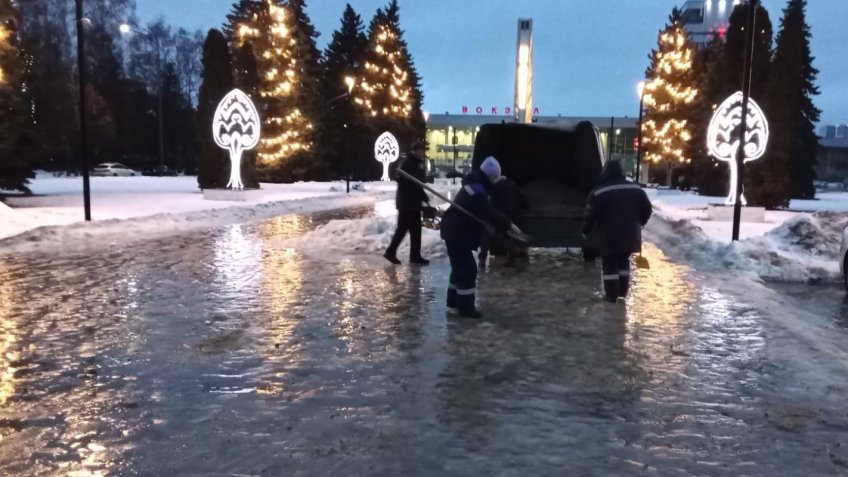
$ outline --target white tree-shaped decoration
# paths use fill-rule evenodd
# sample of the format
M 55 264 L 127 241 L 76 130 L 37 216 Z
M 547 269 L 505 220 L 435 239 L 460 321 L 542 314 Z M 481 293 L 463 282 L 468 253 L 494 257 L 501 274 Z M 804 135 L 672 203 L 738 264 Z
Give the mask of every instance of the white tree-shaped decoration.
M 389 132 L 385 132 L 380 135 L 375 143 L 374 150 L 376 160 L 382 163 L 384 167 L 381 179 L 383 181 L 387 181 L 391 180 L 389 176 L 389 165 L 399 159 L 399 144 L 395 137 Z
M 216 109 L 213 121 L 213 136 L 217 145 L 229 151 L 231 163 L 230 179 L 226 187 L 231 189 L 240 190 L 244 188 L 241 176 L 241 159 L 244 151 L 252 149 L 257 146 L 260 138 L 261 122 L 256 108 L 248 96 L 238 89 L 234 89 L 223 98 Z
M 730 168 L 730 190 L 725 205 L 735 205 L 739 174 L 736 158 L 740 142 L 737 132 L 742 118 L 742 110 L 743 94 L 740 90 L 726 99 L 714 113 L 708 129 L 707 145 L 710 152 L 717 159 L 728 163 Z M 744 141 L 744 164 L 761 158 L 765 152 L 769 136 L 768 122 L 762 110 L 753 98 L 749 98 Z M 740 195 L 741 205 L 748 205 L 744 195 Z

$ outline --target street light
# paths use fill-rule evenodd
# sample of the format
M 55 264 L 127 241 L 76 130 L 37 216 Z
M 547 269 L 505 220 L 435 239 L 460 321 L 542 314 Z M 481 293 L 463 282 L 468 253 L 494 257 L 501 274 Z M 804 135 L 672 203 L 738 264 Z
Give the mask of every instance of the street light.
M 91 221 L 91 209 L 90 182 L 88 158 L 87 132 L 86 111 L 86 97 L 85 90 L 86 76 L 84 46 L 84 31 L 85 23 L 83 15 L 83 9 L 82 0 L 75 0 L 75 10 L 77 34 L 77 47 L 79 94 L 80 105 L 79 106 L 80 124 L 83 179 L 84 213 L 85 221 Z
M 638 141 L 637 145 L 636 168 L 636 184 L 640 183 L 641 174 L 640 173 L 641 160 L 643 125 L 643 114 L 644 94 L 646 87 L 646 81 L 640 81 L 637 86 L 637 93 L 639 97 Z
M 159 151 L 160 167 L 164 174 L 165 164 L 164 141 L 163 107 L 162 88 L 163 79 L 162 78 L 162 61 L 160 48 L 157 43 L 156 53 L 157 55 L 157 87 L 158 119 Z M 133 31 L 133 27 L 129 23 L 124 23 L 119 26 L 120 34 L 129 34 Z M 138 32 L 152 36 L 150 29 L 138 28 Z
M 346 190 L 349 195 L 350 192 L 350 185 L 351 173 L 349 147 L 349 140 L 351 127 L 346 123 L 342 126 L 346 129 L 345 134 L 345 150 L 344 152 L 346 168 Z M 347 86 L 347 92 L 329 100 L 328 105 L 344 98 L 352 99 L 352 92 L 356 83 L 356 78 L 350 75 L 346 75 L 343 79 L 344 84 Z

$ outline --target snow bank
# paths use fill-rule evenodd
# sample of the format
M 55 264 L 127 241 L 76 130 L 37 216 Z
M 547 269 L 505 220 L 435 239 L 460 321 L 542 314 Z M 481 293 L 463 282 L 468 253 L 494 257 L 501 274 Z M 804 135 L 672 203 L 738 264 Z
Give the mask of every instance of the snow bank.
M 292 213 L 308 213 L 350 207 L 373 205 L 375 201 L 393 196 L 392 191 L 377 191 L 368 193 L 344 194 L 243 204 L 213 203 L 206 209 L 182 212 L 179 207 L 174 207 L 174 212 L 123 218 L 117 218 L 88 222 L 75 222 L 70 224 L 38 226 L 33 228 L 31 223 L 16 235 L 0 240 L 0 253 L 16 253 L 36 251 L 56 251 L 69 252 L 114 246 L 123 246 L 139 240 L 160 237 L 193 230 L 264 219 Z M 148 196 L 142 199 L 158 204 L 146 210 L 168 211 L 168 202 L 156 203 L 162 196 Z M 7 233 L 13 228 L 5 224 L 5 218 L 1 228 Z M 82 215 L 81 209 L 77 214 Z
M 278 242 L 274 247 L 295 249 L 301 253 L 317 258 L 330 258 L 334 260 L 340 255 L 360 254 L 377 255 L 382 254 L 389 245 L 396 226 L 396 214 L 391 214 L 360 219 L 346 220 L 334 220 L 302 235 Z M 445 249 L 438 231 L 424 228 L 422 234 L 422 254 L 426 257 L 445 256 Z M 404 240 L 397 254 L 402 261 L 406 261 L 409 255 L 409 240 L 408 235 Z
M 839 279 L 839 268 L 838 255 L 842 230 L 848 223 L 848 212 L 818 212 L 810 214 L 798 214 L 761 236 L 750 237 L 735 243 L 716 240 L 689 219 L 677 218 L 660 208 L 646 229 L 646 238 L 655 243 L 674 259 L 688 262 L 699 268 L 707 270 L 733 270 L 745 275 L 765 280 L 796 282 L 808 282 L 831 281 Z

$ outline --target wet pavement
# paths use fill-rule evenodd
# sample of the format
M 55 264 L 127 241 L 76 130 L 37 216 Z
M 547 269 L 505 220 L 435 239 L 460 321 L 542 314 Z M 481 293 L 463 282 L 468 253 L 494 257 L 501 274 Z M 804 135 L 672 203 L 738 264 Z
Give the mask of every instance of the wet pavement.
M 649 248 L 652 270 L 638 270 L 629 302 L 613 305 L 599 300 L 600 271 L 562 252 L 535 252 L 526 270 L 491 267 L 480 279 L 482 322 L 447 315 L 442 299 L 449 269 L 444 257 L 425 268 L 392 267 L 376 256 L 307 256 L 280 246 L 280 241 L 334 218 L 368 216 L 364 209 L 307 216 L 291 216 L 81 254 L 0 256 L 0 474 L 5 475 L 777 475 L 848 475 L 848 371 L 837 366 L 821 376 L 806 373 L 794 363 L 827 359 L 794 338 L 740 294 L 729 293 L 714 280 L 665 259 L 657 249 Z M 832 316 L 834 340 L 848 344 L 842 291 L 832 288 L 787 287 L 788 305 L 818 310 L 815 316 Z

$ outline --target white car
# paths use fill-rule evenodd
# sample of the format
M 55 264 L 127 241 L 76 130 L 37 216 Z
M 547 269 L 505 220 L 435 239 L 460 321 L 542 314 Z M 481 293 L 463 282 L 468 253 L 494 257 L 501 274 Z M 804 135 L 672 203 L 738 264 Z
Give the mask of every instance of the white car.
M 102 163 L 92 169 L 92 176 L 134 176 L 137 174 L 133 170 L 119 163 Z
M 848 275 L 845 274 L 848 273 L 848 263 L 845 262 L 848 260 L 848 226 L 843 230 L 842 235 L 840 253 L 840 270 L 843 277 L 843 281 L 847 292 L 848 290 Z

